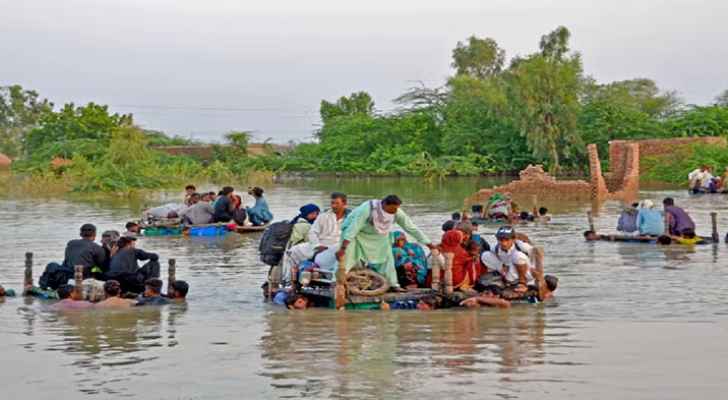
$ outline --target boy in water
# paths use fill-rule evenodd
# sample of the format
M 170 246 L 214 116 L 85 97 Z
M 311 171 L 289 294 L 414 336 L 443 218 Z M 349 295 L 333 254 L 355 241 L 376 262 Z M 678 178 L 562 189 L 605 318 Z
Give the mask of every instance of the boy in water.
M 136 303 L 134 300 L 121 298 L 121 286 L 119 282 L 115 280 L 109 280 L 104 283 L 104 291 L 106 295 L 106 299 L 96 304 L 95 303 L 95 308 L 100 308 L 104 309 L 109 308 L 129 308 Z

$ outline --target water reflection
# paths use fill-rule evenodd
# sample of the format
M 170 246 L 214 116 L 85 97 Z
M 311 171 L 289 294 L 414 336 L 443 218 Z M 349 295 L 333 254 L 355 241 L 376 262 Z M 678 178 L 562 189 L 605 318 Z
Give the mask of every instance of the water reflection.
M 24 333 L 29 336 L 36 336 L 40 330 L 51 337 L 44 343 L 27 342 L 24 347 L 30 351 L 59 352 L 69 358 L 71 366 L 80 369 L 73 374 L 74 378 L 72 383 L 78 391 L 88 394 L 124 394 L 130 381 L 147 374 L 148 368 L 141 368 L 140 364 L 155 360 L 160 357 L 156 348 L 172 348 L 178 345 L 177 330 L 180 322 L 187 310 L 187 304 L 176 304 L 164 307 L 142 307 L 123 310 L 72 310 L 58 311 L 49 309 L 47 304 L 29 304 L 18 309 L 19 313 L 25 321 L 26 328 Z
M 559 336 L 551 345 L 556 348 L 570 344 L 570 327 L 558 326 L 548 329 L 545 316 L 548 311 L 542 306 L 524 306 L 508 310 L 447 310 L 432 312 L 407 311 L 397 312 L 344 312 L 312 310 L 306 312 L 270 311 L 266 319 L 266 329 L 260 341 L 264 363 L 260 374 L 271 378 L 271 386 L 283 397 L 387 398 L 418 392 L 422 381 L 446 391 L 460 391 L 463 384 L 511 379 L 535 366 L 544 364 L 547 356 L 547 335 Z

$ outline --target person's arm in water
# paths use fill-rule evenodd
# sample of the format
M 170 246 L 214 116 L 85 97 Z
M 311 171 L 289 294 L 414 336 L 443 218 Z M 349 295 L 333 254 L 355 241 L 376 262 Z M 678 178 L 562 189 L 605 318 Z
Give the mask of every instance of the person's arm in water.
M 479 295 L 481 296 L 472 297 L 465 300 L 460 303 L 460 306 L 471 308 L 476 308 L 482 305 L 488 306 L 490 307 L 507 308 L 511 307 L 511 303 L 504 299 L 491 295 Z

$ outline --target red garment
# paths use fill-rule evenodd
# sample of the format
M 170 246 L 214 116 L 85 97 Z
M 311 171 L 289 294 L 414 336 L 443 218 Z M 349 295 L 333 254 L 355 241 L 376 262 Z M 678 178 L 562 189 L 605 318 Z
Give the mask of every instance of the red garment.
M 474 257 L 468 253 L 461 243 L 464 237 L 464 233 L 456 230 L 451 230 L 444 233 L 441 241 L 440 248 L 442 253 L 449 253 L 453 254 L 452 269 L 453 285 L 456 289 L 464 284 L 471 286 L 477 281 L 480 274 L 480 264 L 475 262 Z M 441 275 L 441 280 L 444 279 L 444 270 Z

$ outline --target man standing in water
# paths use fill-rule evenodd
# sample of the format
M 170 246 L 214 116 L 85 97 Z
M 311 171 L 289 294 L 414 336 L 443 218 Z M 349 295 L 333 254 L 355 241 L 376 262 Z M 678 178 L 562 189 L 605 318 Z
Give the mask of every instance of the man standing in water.
M 396 195 L 390 195 L 381 200 L 371 200 L 360 205 L 345 219 L 342 226 L 341 243 L 340 248 L 336 254 L 337 258 L 343 260 L 346 271 L 357 265 L 362 264 L 383 275 L 389 282 L 393 291 L 406 291 L 399 286 L 389 235 L 395 223 L 420 243 L 432 248 L 431 242 L 414 224 L 405 212 L 400 209 L 401 201 Z

